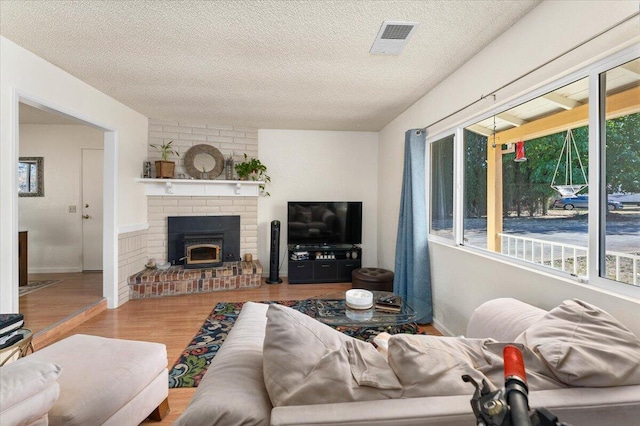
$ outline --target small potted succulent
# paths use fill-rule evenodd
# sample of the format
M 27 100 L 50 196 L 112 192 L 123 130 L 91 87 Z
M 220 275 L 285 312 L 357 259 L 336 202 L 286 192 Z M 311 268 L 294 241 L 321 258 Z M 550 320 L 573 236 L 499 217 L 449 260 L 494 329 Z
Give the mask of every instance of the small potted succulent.
M 255 158 L 249 159 L 246 153 L 244 155 L 244 161 L 239 163 L 235 164 L 235 169 L 238 176 L 239 180 L 248 180 L 270 182 L 270 177 L 266 174 L 267 168 L 259 159 Z M 270 194 L 265 191 L 265 184 L 260 184 L 259 188 L 263 196 L 270 196 Z
M 179 157 L 179 152 L 173 148 L 172 144 L 173 140 L 166 143 L 161 144 L 163 145 L 157 145 L 151 144 L 150 146 L 154 148 L 160 152 L 162 160 L 155 161 L 156 174 L 156 178 L 174 178 L 175 162 L 173 161 L 168 161 L 169 156 L 172 155 Z

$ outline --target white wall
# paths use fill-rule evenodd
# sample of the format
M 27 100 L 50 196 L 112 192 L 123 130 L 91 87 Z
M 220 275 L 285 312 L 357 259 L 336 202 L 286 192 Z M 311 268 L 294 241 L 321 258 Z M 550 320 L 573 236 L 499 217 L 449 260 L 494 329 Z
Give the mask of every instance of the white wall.
M 379 141 L 380 162 L 379 185 L 378 228 L 379 262 L 382 267 L 394 269 L 396 231 L 403 160 L 404 133 L 407 129 L 424 127 L 454 112 L 587 40 L 638 11 L 638 1 L 610 1 L 606 2 L 578 1 L 569 2 L 547 1 L 542 3 L 515 25 L 383 129 Z M 636 333 L 640 335 L 640 302 L 604 292 L 581 284 L 521 268 L 463 249 L 431 242 L 432 281 L 435 321 L 437 326 L 452 334 L 463 334 L 473 309 L 486 300 L 499 296 L 512 296 L 545 308 L 556 305 L 566 298 L 577 297 L 600 306 L 612 313 Z M 495 103 L 492 96 L 428 129 L 428 137 L 446 128 L 470 119 L 479 113 L 493 108 L 593 61 L 640 40 L 636 16 L 624 25 L 603 35 L 498 92 Z
M 373 132 L 313 131 L 283 130 L 259 130 L 259 158 L 267 167 L 271 182 L 267 187 L 271 197 L 260 197 L 258 204 L 258 256 L 262 261 L 265 272 L 269 270 L 270 223 L 274 220 L 281 221 L 280 258 L 285 259 L 280 270 L 281 275 L 286 276 L 288 271 L 286 259 L 287 223 L 287 201 L 363 201 L 363 266 L 377 266 L 377 230 L 378 216 L 377 212 L 378 134 Z
M 44 197 L 19 197 L 19 230 L 27 230 L 29 242 L 29 273 L 56 272 L 82 272 L 82 175 L 82 148 L 103 149 L 103 132 L 88 126 L 70 125 L 36 125 L 26 124 L 20 126 L 20 157 L 44 157 Z M 69 213 L 68 206 L 76 206 L 76 213 Z
M 18 100 L 24 99 L 53 108 L 112 132 L 106 135 L 105 156 L 107 160 L 105 167 L 105 197 L 114 210 L 111 220 L 105 219 L 110 234 L 105 236 L 105 246 L 111 248 L 107 254 L 111 260 L 105 268 L 105 293 L 109 307 L 117 307 L 117 239 L 118 227 L 134 228 L 140 224 L 146 224 L 147 211 L 143 186 L 133 183 L 135 178 L 140 176 L 142 162 L 146 158 L 148 126 L 147 118 L 93 88 L 80 80 L 5 38 L 0 36 L 0 173 L 0 312 L 18 312 L 18 246 L 17 242 L 18 228 L 17 165 L 19 148 L 18 143 Z

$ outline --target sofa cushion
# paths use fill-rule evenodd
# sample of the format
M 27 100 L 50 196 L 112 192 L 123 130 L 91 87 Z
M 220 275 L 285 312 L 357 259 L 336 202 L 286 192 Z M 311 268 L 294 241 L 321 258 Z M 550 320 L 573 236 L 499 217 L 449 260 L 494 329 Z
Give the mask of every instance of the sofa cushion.
M 533 349 L 545 362 L 560 381 L 571 386 L 606 387 L 640 384 L 640 339 L 608 313 L 597 307 L 576 299 L 566 301 L 550 311 L 540 320 L 525 330 L 516 340 Z
M 26 357 L 6 365 L 0 369 L 0 424 L 4 425 L 17 424 L 30 424 L 42 418 L 52 407 L 59 395 L 59 386 L 56 381 L 62 368 L 58 365 L 50 362 L 39 361 L 30 357 Z
M 399 334 L 388 337 L 388 361 L 402 384 L 403 397 L 415 397 L 461 395 L 470 395 L 474 392 L 472 385 L 464 382 L 461 377 L 466 374 L 470 376 L 480 384 L 484 378 L 493 389 L 503 387 L 504 381 L 502 351 L 506 343 L 499 343 L 489 339 L 471 339 L 422 335 L 407 335 Z M 532 351 L 518 345 L 523 354 L 527 372 L 528 385 L 531 390 L 552 389 L 565 387 L 554 379 L 544 364 Z
M 400 397 L 401 387 L 393 371 L 371 344 L 351 338 L 312 318 L 293 309 L 280 305 L 270 305 L 267 314 L 263 358 L 264 381 L 273 406 L 313 404 L 386 399 Z
M 544 316 L 548 312 L 516 299 L 510 298 L 497 298 L 485 302 L 475 309 L 469 321 L 467 328 L 466 337 L 473 338 L 491 338 L 501 342 L 512 342 L 526 329 Z

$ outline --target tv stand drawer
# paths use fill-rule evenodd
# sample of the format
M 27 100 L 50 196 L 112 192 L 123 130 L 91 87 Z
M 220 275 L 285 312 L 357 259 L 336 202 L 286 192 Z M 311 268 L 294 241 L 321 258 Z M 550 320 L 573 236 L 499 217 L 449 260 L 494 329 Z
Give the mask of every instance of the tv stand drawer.
M 335 281 L 337 277 L 337 261 L 333 260 L 334 261 L 315 261 L 313 265 L 313 277 L 314 281 Z
M 352 271 L 361 267 L 361 262 L 359 259 L 355 260 L 351 259 L 352 260 L 338 260 L 338 282 L 352 282 Z
M 352 270 L 360 268 L 362 263 L 360 258 L 354 259 L 347 259 L 343 257 L 338 259 L 297 260 L 288 260 L 288 280 L 290 284 L 315 283 L 351 282 L 352 278 Z M 361 254 L 360 249 L 357 254 Z
M 308 283 L 313 282 L 313 261 L 289 261 L 288 266 L 288 278 L 290 283 Z

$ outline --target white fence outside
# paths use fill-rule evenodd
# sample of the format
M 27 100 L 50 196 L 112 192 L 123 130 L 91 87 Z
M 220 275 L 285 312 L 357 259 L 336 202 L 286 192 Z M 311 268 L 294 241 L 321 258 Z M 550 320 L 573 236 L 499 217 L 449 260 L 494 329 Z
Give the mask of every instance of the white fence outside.
M 586 276 L 588 269 L 588 263 L 587 248 L 575 245 L 553 242 L 532 238 L 500 233 L 502 250 L 502 254 L 529 262 L 541 265 L 573 274 L 577 276 Z M 640 287 L 640 256 L 634 254 L 606 251 L 607 278 Z

